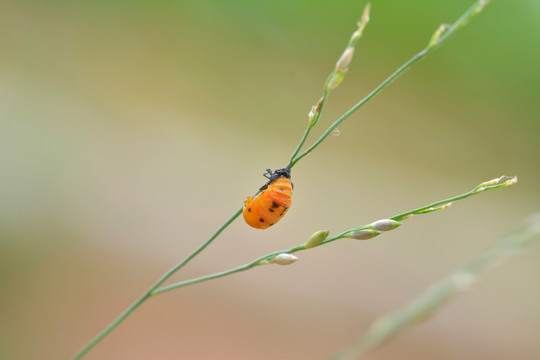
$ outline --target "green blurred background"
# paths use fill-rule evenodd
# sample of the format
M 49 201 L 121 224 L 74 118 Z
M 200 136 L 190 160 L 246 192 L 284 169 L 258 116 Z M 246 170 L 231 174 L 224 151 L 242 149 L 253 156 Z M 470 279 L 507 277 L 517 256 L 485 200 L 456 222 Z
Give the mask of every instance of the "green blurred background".
M 70 357 L 166 271 L 214 232 L 264 182 L 263 169 L 283 167 L 303 131 L 309 110 L 320 95 L 323 82 L 344 48 L 365 3 L 356 1 L 6 1 L 0 3 L 0 280 L 0 359 L 65 359 Z M 315 230 L 341 231 L 469 190 L 480 182 L 505 174 L 519 176 L 518 186 L 458 202 L 448 210 L 409 220 L 405 227 L 369 242 L 342 241 L 301 254 L 301 260 L 290 267 L 269 266 L 152 298 L 90 353 L 87 359 L 322 359 L 359 336 L 374 318 L 401 305 L 485 247 L 491 241 L 539 207 L 540 105 L 540 1 L 493 1 L 484 12 L 338 128 L 341 135 L 332 137 L 293 169 L 295 192 L 291 210 L 279 226 L 265 231 L 253 230 L 239 220 L 174 279 L 178 280 L 234 267 L 268 252 L 301 243 Z M 486 275 L 472 291 L 458 297 L 429 321 L 409 330 L 367 359 L 540 359 L 540 246 L 536 246 Z M 345 82 L 332 94 L 315 136 L 424 45 L 440 23 L 454 21 L 473 1 L 372 1 L 372 16 Z

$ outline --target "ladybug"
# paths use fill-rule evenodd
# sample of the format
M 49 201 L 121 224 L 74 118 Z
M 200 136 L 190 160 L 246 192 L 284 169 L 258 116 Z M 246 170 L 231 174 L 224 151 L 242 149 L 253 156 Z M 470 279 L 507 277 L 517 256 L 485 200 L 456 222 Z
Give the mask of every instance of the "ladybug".
M 243 216 L 247 224 L 256 229 L 265 229 L 277 223 L 286 213 L 291 205 L 291 201 L 293 185 L 290 179 L 291 177 L 289 168 L 278 169 L 273 172 L 269 169 L 263 174 L 269 181 L 259 189 L 262 191 L 254 198 L 249 196 L 244 203 Z

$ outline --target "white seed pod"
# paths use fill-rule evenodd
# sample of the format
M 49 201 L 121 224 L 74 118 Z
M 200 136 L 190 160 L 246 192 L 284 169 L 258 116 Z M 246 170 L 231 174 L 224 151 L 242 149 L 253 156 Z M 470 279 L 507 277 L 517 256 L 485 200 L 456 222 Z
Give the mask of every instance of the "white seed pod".
M 291 254 L 289 254 L 283 253 L 276 256 L 272 259 L 272 263 L 275 263 L 281 265 L 288 265 L 293 263 L 299 259 L 295 256 Z
M 394 229 L 402 225 L 402 223 L 401 222 L 390 219 L 384 219 L 376 221 L 369 225 L 369 228 L 379 231 L 389 231 Z
M 346 237 L 358 240 L 367 240 L 372 238 L 380 234 L 380 232 L 375 230 L 369 229 L 363 229 L 365 230 L 360 230 L 352 232 L 344 236 L 346 236 Z
M 340 72 L 347 71 L 354 54 L 354 48 L 352 47 L 348 47 L 343 53 L 339 59 L 336 64 L 335 71 Z
M 312 124 L 314 120 L 315 112 L 315 106 L 313 106 L 311 110 L 308 114 L 309 124 Z

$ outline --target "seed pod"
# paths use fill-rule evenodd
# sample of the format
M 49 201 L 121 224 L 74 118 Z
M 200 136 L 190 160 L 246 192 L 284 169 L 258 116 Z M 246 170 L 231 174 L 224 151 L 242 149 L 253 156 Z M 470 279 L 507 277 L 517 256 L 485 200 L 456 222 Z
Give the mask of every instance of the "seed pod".
M 295 256 L 291 254 L 282 253 L 274 257 L 271 261 L 274 263 L 281 265 L 288 265 L 293 263 L 299 259 Z
M 337 88 L 344 78 L 345 76 L 345 72 L 335 72 L 331 74 L 329 79 L 327 83 L 327 89 L 325 89 L 329 92 Z
M 428 45 L 428 49 L 433 47 L 437 45 L 440 39 L 440 38 L 444 33 L 446 31 L 449 29 L 450 25 L 446 24 L 441 24 L 432 36 Z
M 368 226 L 371 229 L 379 231 L 389 231 L 394 229 L 402 225 L 402 223 L 401 222 L 389 219 L 383 219 L 374 222 Z
M 353 57 L 354 53 L 354 48 L 352 47 L 348 47 L 344 52 L 339 59 L 336 64 L 335 71 L 338 72 L 343 72 L 348 70 L 348 67 Z
M 365 229 L 363 230 L 355 231 L 345 235 L 346 237 L 358 240 L 367 240 L 372 238 L 380 234 L 380 232 L 375 230 L 369 229 Z
M 329 231 L 318 231 L 311 235 L 311 236 L 307 242 L 304 244 L 305 248 L 310 248 L 315 247 L 319 245 L 328 237 L 329 233 Z

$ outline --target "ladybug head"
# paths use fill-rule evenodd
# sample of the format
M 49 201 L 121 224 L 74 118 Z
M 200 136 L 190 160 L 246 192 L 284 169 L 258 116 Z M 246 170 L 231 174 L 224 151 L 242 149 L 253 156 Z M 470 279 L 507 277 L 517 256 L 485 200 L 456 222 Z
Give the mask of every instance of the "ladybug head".
M 283 169 L 276 169 L 273 173 L 271 169 L 266 169 L 266 172 L 262 175 L 265 176 L 269 181 L 269 183 L 281 177 L 285 177 L 289 179 L 291 178 L 290 171 L 290 170 L 286 168 L 281 168 Z
M 286 168 L 281 168 L 283 169 L 278 169 L 274 171 L 271 177 L 272 179 L 276 179 L 281 177 L 285 177 L 289 179 L 291 178 L 290 170 Z
M 290 173 L 290 169 L 284 168 L 280 169 L 276 169 L 273 173 L 271 169 L 267 169 L 265 173 L 262 175 L 265 176 L 268 180 L 268 182 L 260 188 L 261 191 L 266 189 L 270 183 L 271 183 L 277 179 L 283 177 L 290 179 L 291 177 Z

